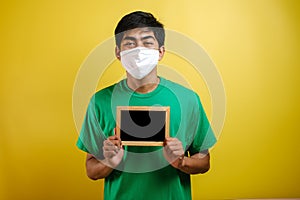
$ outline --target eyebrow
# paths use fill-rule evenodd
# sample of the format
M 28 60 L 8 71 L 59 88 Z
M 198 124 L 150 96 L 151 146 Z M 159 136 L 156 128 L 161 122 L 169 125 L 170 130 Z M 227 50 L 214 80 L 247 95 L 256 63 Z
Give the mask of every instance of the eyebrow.
M 127 36 L 122 40 L 129 40 L 136 41 L 136 38 L 135 37 Z M 141 40 L 152 39 L 156 40 L 155 39 L 153 36 L 144 36 L 146 37 L 142 37 Z
M 135 41 L 137 39 L 135 38 L 130 36 L 126 36 L 123 40 L 131 40 Z
M 155 40 L 156 39 L 152 36 L 145 36 L 144 38 L 143 36 L 141 40 L 151 39 Z

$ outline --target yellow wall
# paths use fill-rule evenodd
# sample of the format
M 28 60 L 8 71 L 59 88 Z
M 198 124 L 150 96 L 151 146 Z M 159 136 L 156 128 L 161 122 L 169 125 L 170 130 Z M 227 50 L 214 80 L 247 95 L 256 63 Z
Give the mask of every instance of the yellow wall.
M 134 10 L 144 10 L 152 12 L 170 29 L 178 31 L 192 38 L 204 47 L 217 65 L 225 85 L 227 100 L 227 114 L 223 131 L 218 144 L 212 151 L 212 169 L 208 174 L 193 176 L 193 195 L 195 199 L 212 199 L 282 197 L 300 197 L 300 149 L 298 145 L 300 138 L 299 127 L 300 98 L 299 91 L 299 66 L 300 4 L 296 1 L 273 0 L 256 1 L 236 0 L 226 1 L 176 0 L 154 1 L 42 1 L 38 0 L 24 1 L 2 1 L 0 8 L 1 71 L 0 78 L 0 200 L 25 199 L 98 199 L 102 194 L 103 181 L 93 182 L 86 178 L 84 168 L 84 154 L 75 148 L 77 136 L 72 114 L 72 91 L 77 71 L 85 58 L 94 47 L 104 40 L 112 36 L 116 24 L 122 15 Z M 204 104 L 210 116 L 210 99 L 204 94 Z

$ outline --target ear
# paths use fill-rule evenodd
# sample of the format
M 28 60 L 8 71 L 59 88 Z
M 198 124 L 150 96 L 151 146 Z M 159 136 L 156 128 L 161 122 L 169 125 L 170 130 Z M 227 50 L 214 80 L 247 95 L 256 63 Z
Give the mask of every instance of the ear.
M 118 46 L 116 46 L 115 49 L 115 54 L 118 60 L 120 60 L 121 59 L 120 54 L 121 51 L 120 50 Z
M 159 47 L 158 51 L 159 49 L 159 60 L 158 58 L 159 61 L 162 60 L 163 57 L 165 52 L 165 48 L 166 47 L 163 46 Z

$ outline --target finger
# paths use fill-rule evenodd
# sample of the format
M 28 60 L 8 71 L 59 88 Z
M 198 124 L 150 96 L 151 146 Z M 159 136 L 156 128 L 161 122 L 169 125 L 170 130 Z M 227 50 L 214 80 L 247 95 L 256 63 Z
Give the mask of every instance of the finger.
M 115 135 L 111 136 L 107 139 L 115 145 L 119 147 L 121 147 L 121 141 L 119 137 L 120 136 Z
M 117 136 L 116 135 L 112 135 L 108 137 L 108 139 L 112 139 L 113 140 L 117 138 Z
M 184 154 L 185 153 L 181 150 L 175 150 L 177 151 L 173 151 L 172 154 L 177 157 L 182 157 Z
M 165 151 L 169 154 L 174 154 L 178 155 L 177 151 L 178 152 L 180 152 L 180 156 L 182 154 L 184 154 L 184 152 L 183 148 L 181 144 L 178 144 L 174 145 L 167 145 L 164 147 Z
M 164 141 L 164 146 L 168 144 L 166 143 L 170 143 L 168 142 L 172 141 L 172 138 L 168 137 L 166 137 Z
M 103 146 L 103 151 L 115 151 L 117 152 L 121 149 L 116 146 Z
M 114 151 L 105 151 L 103 154 L 105 158 L 111 158 L 115 156 L 116 156 L 117 153 Z
M 178 138 L 172 137 L 167 137 L 166 140 L 167 141 L 169 142 L 174 141 L 179 141 Z
M 175 154 L 175 152 L 178 153 L 176 152 L 181 152 L 181 154 L 179 155 L 184 154 L 184 152 L 182 148 L 172 148 L 168 150 L 171 152 L 169 153 Z
M 165 145 L 164 150 L 167 154 L 171 154 L 171 151 L 169 147 L 167 145 L 166 147 Z
M 169 144 L 165 147 L 168 149 L 172 151 L 180 150 L 184 151 L 183 150 L 182 144 L 178 143 L 180 144 L 170 144 L 169 146 Z
M 111 147 L 103 147 L 103 154 L 107 154 L 111 157 L 116 155 L 117 154 L 122 150 L 123 150 L 123 149 L 116 147 L 118 146 L 115 146 Z
M 103 146 L 118 146 L 118 148 L 121 148 L 121 141 L 117 139 L 114 137 L 109 137 L 108 139 L 103 142 Z
M 182 143 L 180 142 L 169 142 L 169 144 L 168 142 L 166 146 L 171 147 L 182 147 Z
M 113 136 L 109 136 L 108 139 L 111 140 L 120 140 L 120 137 L 117 135 L 111 135 Z
M 121 148 L 121 142 L 118 140 L 114 140 L 110 142 L 114 143 L 112 144 L 118 147 L 119 148 Z
M 165 141 L 165 142 L 167 145 L 171 145 L 182 144 L 182 142 L 176 138 L 167 138 Z
M 175 160 L 182 156 L 183 154 L 184 156 L 184 152 L 181 150 L 172 151 L 170 150 L 166 150 L 165 152 L 168 156 L 174 160 Z
M 166 142 L 168 143 L 166 144 L 171 145 L 182 144 L 182 142 L 178 140 L 170 140 Z
M 114 145 L 110 140 L 106 140 L 103 142 L 103 146 L 114 146 Z

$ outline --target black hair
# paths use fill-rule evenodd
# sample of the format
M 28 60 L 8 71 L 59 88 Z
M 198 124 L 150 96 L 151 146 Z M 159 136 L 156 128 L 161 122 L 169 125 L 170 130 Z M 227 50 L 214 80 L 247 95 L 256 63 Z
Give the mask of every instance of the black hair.
M 164 27 L 162 23 L 161 23 L 150 13 L 145 12 L 141 11 L 136 11 L 126 15 L 120 20 L 115 29 L 115 37 L 116 45 L 119 47 L 125 31 L 130 30 L 136 28 L 142 28 L 147 27 L 152 31 L 153 31 L 154 35 L 156 38 L 160 48 L 163 44 L 164 46 L 165 34 Z

